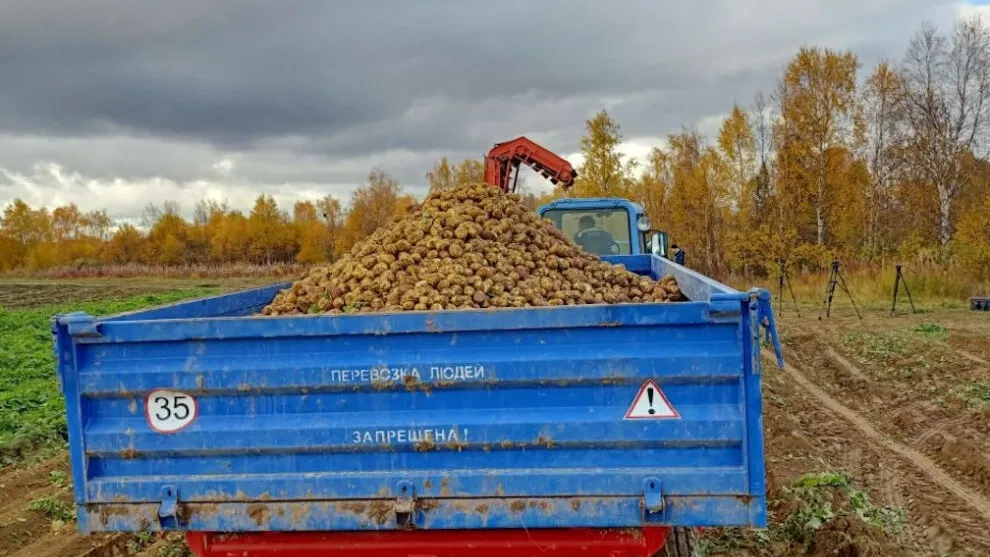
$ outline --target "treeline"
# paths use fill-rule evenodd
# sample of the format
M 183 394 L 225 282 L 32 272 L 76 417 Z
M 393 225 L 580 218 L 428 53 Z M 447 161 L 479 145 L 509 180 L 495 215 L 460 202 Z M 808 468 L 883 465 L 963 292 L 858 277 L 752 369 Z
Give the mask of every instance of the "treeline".
M 985 158 L 990 129 L 990 31 L 976 18 L 961 22 L 946 34 L 924 23 L 899 62 L 883 61 L 863 77 L 859 60 L 852 52 L 803 47 L 785 68 L 771 94 L 758 93 L 751 107 L 734 106 L 711 142 L 692 129 L 668 136 L 665 147 L 653 149 L 645 161 L 623 160 L 615 148 L 622 139 L 618 124 L 604 111 L 588 122 L 582 149 L 586 158 L 575 188 L 578 195 L 626 195 L 644 204 L 654 223 L 670 232 L 672 240 L 688 249 L 691 265 L 719 277 L 734 274 L 767 276 L 776 269 L 776 258 L 783 257 L 805 269 L 820 270 L 836 257 L 851 262 L 872 264 L 895 260 L 912 264 L 955 268 L 979 278 L 990 276 L 990 166 Z
M 263 194 L 258 196 L 252 209 L 246 214 L 215 200 L 200 200 L 195 206 L 191 222 L 182 217 L 179 203 L 169 201 L 160 206 L 149 204 L 143 212 L 141 227 L 128 223 L 115 224 L 105 210 L 82 213 L 74 203 L 53 209 L 33 208 L 21 200 L 16 200 L 5 208 L 0 223 L 0 271 L 23 269 L 38 271 L 55 268 L 134 264 L 153 266 L 226 265 L 245 263 L 264 265 L 292 263 L 307 264 L 331 262 L 361 239 L 415 205 L 417 201 L 392 177 L 379 167 L 369 173 L 366 183 L 357 188 L 346 207 L 331 195 L 314 201 L 296 201 L 290 211 L 279 207 L 273 197 Z M 432 189 L 446 189 L 461 183 L 482 181 L 483 162 L 479 160 L 466 160 L 460 164 L 452 164 L 443 158 L 426 176 Z M 523 198 L 535 209 L 535 196 L 528 195 Z
M 705 139 L 697 130 L 683 129 L 642 160 L 627 160 L 617 152 L 623 137 L 618 123 L 604 110 L 586 122 L 586 134 L 580 142 L 584 160 L 573 189 L 552 196 L 625 196 L 644 205 L 656 227 L 668 231 L 672 240 L 689 250 L 689 265 L 717 277 L 772 275 L 780 256 L 805 270 L 820 271 L 834 258 L 865 265 L 896 261 L 949 268 L 983 279 L 990 275 L 990 165 L 985 158 L 990 139 L 990 31 L 976 18 L 960 22 L 947 33 L 923 24 L 899 61 L 883 61 L 866 73 L 853 52 L 804 47 L 786 65 L 771 93 L 758 93 L 750 107 L 734 106 L 713 139 Z M 315 263 L 332 260 L 353 244 L 416 203 L 391 176 L 376 167 L 344 208 L 334 197 L 298 202 L 289 211 L 262 194 L 247 215 L 211 199 L 198 202 L 191 222 L 182 218 L 176 203 L 147 207 L 142 229 L 126 223 L 116 227 L 105 211 L 82 214 L 74 205 L 47 211 L 16 201 L 5 208 L 0 226 L 0 270 L 132 262 L 157 265 L 256 263 Z M 455 165 L 443 158 L 425 176 L 432 190 L 483 179 L 483 162 L 469 159 Z M 545 200 L 529 195 L 523 199 L 534 208 Z
M 0 270 L 22 267 L 37 269 L 66 266 L 139 263 L 151 265 L 229 264 L 244 262 L 264 264 L 297 262 L 307 264 L 332 261 L 341 251 L 416 203 L 412 197 L 404 194 L 398 182 L 378 167 L 369 173 L 366 183 L 357 189 L 346 212 L 336 198 L 327 196 L 317 201 L 297 201 L 289 211 L 279 207 L 271 195 L 259 195 L 247 215 L 216 200 L 200 200 L 195 207 L 192 222 L 182 218 L 179 204 L 170 201 L 161 206 L 149 204 L 143 212 L 141 229 L 129 222 L 115 226 L 105 211 L 82 213 L 74 204 L 50 210 L 33 208 L 18 199 L 5 208 L 0 226 Z

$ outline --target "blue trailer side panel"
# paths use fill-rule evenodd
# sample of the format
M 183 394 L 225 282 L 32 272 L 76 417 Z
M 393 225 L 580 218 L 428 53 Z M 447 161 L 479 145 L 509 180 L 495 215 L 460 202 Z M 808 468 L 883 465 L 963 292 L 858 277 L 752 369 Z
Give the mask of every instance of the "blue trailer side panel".
M 326 530 L 498 528 L 766 525 L 756 330 L 755 300 L 656 257 L 615 258 L 644 275 L 675 274 L 683 290 L 702 296 L 683 303 L 269 318 L 247 317 L 271 299 L 282 285 L 98 320 L 77 313 L 59 318 L 56 330 L 59 368 L 69 408 L 70 445 L 81 531 L 188 530 Z M 185 408 L 192 417 L 174 432 L 163 429 Z M 650 411 L 659 410 L 663 420 L 646 414 L 648 390 Z M 173 394 L 148 397 L 163 388 Z

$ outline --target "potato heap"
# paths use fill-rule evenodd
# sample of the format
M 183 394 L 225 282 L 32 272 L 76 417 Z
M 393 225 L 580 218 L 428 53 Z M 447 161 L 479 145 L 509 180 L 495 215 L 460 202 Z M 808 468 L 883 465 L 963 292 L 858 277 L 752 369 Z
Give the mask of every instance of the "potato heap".
M 307 276 L 281 292 L 261 312 L 266 315 L 294 315 L 310 313 L 346 313 L 599 304 L 678 301 L 683 298 L 672 276 L 656 281 L 632 273 L 621 266 L 610 264 L 583 250 L 553 225 L 520 203 L 520 197 L 481 183 L 431 195 L 420 207 L 375 232 L 332 265 L 314 268 Z

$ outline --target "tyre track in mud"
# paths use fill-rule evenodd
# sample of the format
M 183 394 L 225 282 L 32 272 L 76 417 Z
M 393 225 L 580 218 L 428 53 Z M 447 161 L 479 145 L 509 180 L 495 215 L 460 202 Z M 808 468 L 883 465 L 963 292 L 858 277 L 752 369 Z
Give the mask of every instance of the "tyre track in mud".
M 875 503 L 906 511 L 907 524 L 904 531 L 893 533 L 899 545 L 913 555 L 929 557 L 985 557 L 990 554 L 990 534 L 985 516 L 932 480 L 927 471 L 911 460 L 891 450 L 883 443 L 865 433 L 845 415 L 826 405 L 816 394 L 825 394 L 808 381 L 793 376 L 801 370 L 778 370 L 771 357 L 766 360 L 764 376 L 765 406 L 764 416 L 767 453 L 767 482 L 769 494 L 804 474 L 829 470 L 840 470 L 851 475 L 856 483 L 869 491 Z M 867 423 L 867 430 L 884 437 L 876 428 Z
M 966 406 L 957 390 L 962 385 L 988 376 L 981 365 L 974 366 L 968 359 L 959 357 L 956 349 L 944 342 L 932 341 L 927 345 L 933 350 L 922 352 L 909 352 L 892 360 L 874 364 L 882 367 L 862 368 L 835 349 L 826 333 L 795 326 L 798 335 L 790 347 L 809 380 L 837 400 L 842 400 L 847 407 L 856 408 L 862 416 L 884 434 L 917 451 L 931 460 L 951 477 L 972 491 L 990 500 L 990 433 L 986 425 L 990 419 L 990 410 L 976 410 Z
M 844 405 L 818 386 L 791 364 L 786 362 L 783 371 L 828 409 L 852 424 L 871 440 L 879 443 L 888 450 L 897 454 L 908 461 L 923 472 L 933 481 L 966 503 L 970 508 L 983 516 L 990 525 L 990 499 L 975 491 L 970 489 L 952 477 L 932 460 L 922 453 L 892 438 L 875 427 L 871 421 Z M 773 357 L 772 353 L 764 349 L 764 356 Z
M 990 521 L 990 505 L 984 497 L 961 484 L 924 455 L 885 435 L 867 419 L 844 405 L 816 385 L 800 369 L 788 363 L 778 374 L 773 355 L 764 350 L 764 357 L 768 359 L 765 384 L 769 392 L 777 391 L 780 395 L 767 401 L 769 407 L 765 412 L 768 448 L 782 444 L 786 446 L 783 455 L 768 454 L 768 486 L 776 483 L 775 477 L 796 465 L 807 472 L 824 464 L 844 470 L 878 497 L 880 503 L 907 511 L 908 531 L 900 535 L 903 545 L 918 544 L 928 551 L 914 550 L 917 555 L 983 557 L 990 555 L 990 533 L 987 526 Z M 781 423 L 796 424 L 792 430 L 780 431 Z
M 990 362 L 973 354 L 969 352 L 959 348 L 955 348 L 955 351 L 961 356 L 975 363 L 985 366 L 990 366 Z
M 764 422 L 767 465 L 767 493 L 772 497 L 805 475 L 823 472 L 841 472 L 849 475 L 856 486 L 867 491 L 873 504 L 903 510 L 906 518 L 903 529 L 886 530 L 900 551 L 883 551 L 876 544 L 883 541 L 876 534 L 862 531 L 849 533 L 853 548 L 833 548 L 845 557 L 882 555 L 924 557 L 985 557 L 990 554 L 990 537 L 984 517 L 931 481 L 927 474 L 911 462 L 890 451 L 849 424 L 845 417 L 831 410 L 787 373 L 778 370 L 772 360 L 767 360 L 764 373 Z M 741 556 L 767 555 L 765 548 L 755 547 L 737 554 Z M 771 523 L 779 526 L 786 517 L 771 511 Z

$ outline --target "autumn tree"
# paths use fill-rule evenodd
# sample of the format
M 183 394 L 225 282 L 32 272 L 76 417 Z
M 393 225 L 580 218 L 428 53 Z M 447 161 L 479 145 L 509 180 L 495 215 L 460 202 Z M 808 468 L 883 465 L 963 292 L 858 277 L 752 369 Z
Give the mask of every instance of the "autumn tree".
M 767 223 L 777 221 L 775 230 L 778 241 L 782 236 L 783 217 L 780 203 L 776 203 L 776 187 L 777 167 L 775 155 L 775 124 L 778 114 L 775 105 L 761 90 L 755 95 L 751 121 L 757 160 L 757 171 L 753 178 L 752 197 L 753 209 L 750 226 L 764 227 Z
M 484 181 L 484 161 L 470 158 L 465 158 L 461 163 L 457 164 L 454 168 L 455 179 L 457 184 L 464 184 L 479 183 Z
M 724 236 L 726 243 L 724 248 L 727 265 L 746 274 L 766 274 L 770 262 L 779 250 L 771 221 L 766 214 L 769 203 L 769 155 L 766 151 L 769 139 L 765 111 L 763 107 L 758 108 L 755 123 L 748 112 L 736 105 L 721 126 L 717 138 L 718 151 L 710 157 L 720 170 L 725 183 L 722 194 L 729 209 L 723 215 L 726 227 Z
M 50 238 L 50 216 L 46 210 L 34 210 L 27 203 L 20 199 L 16 199 L 5 207 L 0 225 L 6 238 L 3 256 L 3 267 L 16 267 L 26 265 L 28 261 L 30 254 Z
M 626 195 L 629 178 L 634 162 L 624 162 L 618 148 L 623 138 L 618 124 L 612 118 L 604 108 L 592 118 L 586 121 L 586 135 L 580 139 L 580 147 L 584 160 L 577 173 L 578 175 L 574 185 L 574 195 L 581 197 L 622 197 Z
M 669 220 L 668 203 L 668 190 L 673 181 L 670 156 L 662 149 L 654 147 L 647 156 L 644 170 L 638 178 L 631 185 L 631 197 L 643 206 L 654 227 L 660 229 L 665 229 Z
M 749 214 L 753 211 L 753 185 L 752 181 L 757 170 L 756 163 L 757 158 L 756 141 L 748 114 L 735 104 L 730 115 L 724 121 L 718 133 L 718 142 L 721 158 L 724 163 L 727 174 L 728 188 L 727 194 L 734 200 L 740 201 L 735 208 L 737 212 Z
M 445 156 L 425 175 L 429 188 L 429 194 L 449 190 L 458 185 L 482 182 L 484 178 L 484 163 L 479 160 L 467 158 L 458 164 L 451 164 Z
M 340 249 L 338 245 L 341 235 L 341 231 L 344 224 L 344 216 L 340 201 L 328 194 L 317 202 L 317 208 L 327 233 L 326 248 L 326 261 L 332 262 L 335 261 Z
M 904 83 L 904 112 L 909 128 L 909 142 L 914 163 L 913 167 L 921 179 L 932 186 L 937 195 L 939 214 L 938 237 L 942 247 L 947 247 L 952 239 L 953 206 L 967 178 L 963 171 L 963 159 L 967 154 L 982 151 L 986 145 L 988 111 L 990 107 L 990 34 L 977 15 L 957 23 L 949 36 L 942 34 L 931 24 L 925 22 L 911 41 L 900 69 L 901 78 Z
M 433 194 L 453 189 L 457 183 L 456 178 L 455 169 L 449 164 L 446 155 L 425 175 L 429 188 L 429 194 Z
M 188 225 L 179 213 L 179 207 L 177 203 L 167 202 L 160 209 L 151 204 L 146 208 L 145 215 L 159 215 L 152 225 L 147 237 L 143 254 L 144 262 L 163 265 L 178 265 L 186 262 L 187 258 L 186 246 L 188 245 Z
M 345 221 L 346 238 L 344 248 L 348 249 L 361 239 L 371 235 L 374 231 L 388 223 L 396 216 L 401 214 L 414 203 L 410 197 L 401 195 L 401 185 L 381 168 L 374 168 L 368 175 L 366 184 L 357 188 L 353 194 Z
M 903 148 L 905 133 L 903 114 L 904 100 L 902 82 L 894 70 L 886 61 L 881 61 L 863 85 L 860 98 L 864 133 L 860 147 L 868 172 L 864 182 L 865 214 L 866 218 L 864 243 L 867 255 L 871 257 L 887 250 L 892 239 L 890 226 L 883 226 L 892 216 L 894 189 L 901 175 Z
M 0 271 L 9 271 L 14 269 L 22 264 L 23 257 L 17 255 L 22 246 L 3 230 L 2 226 L 0 226 Z
M 328 248 L 329 236 L 326 228 L 318 216 L 318 209 L 312 201 L 297 201 L 294 206 L 292 224 L 295 230 L 296 240 L 298 244 L 298 250 L 294 259 L 300 263 L 309 264 L 326 262 L 328 258 Z
M 790 207 L 796 213 L 807 207 L 813 215 L 815 243 L 822 247 L 828 240 L 828 226 L 835 210 L 836 194 L 839 189 L 847 186 L 838 179 L 848 170 L 840 166 L 849 161 L 841 153 L 855 145 L 857 57 L 850 52 L 839 52 L 827 49 L 803 47 L 787 66 L 778 87 L 777 95 L 780 103 L 782 121 L 778 128 L 778 151 L 780 172 L 786 175 L 786 192 L 780 192 L 789 197 Z
M 123 223 L 112 235 L 108 244 L 103 252 L 102 260 L 109 263 L 123 264 L 137 262 L 141 256 L 142 245 L 145 239 L 141 232 L 134 226 L 129 223 Z
M 248 218 L 249 255 L 254 262 L 268 264 L 287 260 L 288 246 L 291 242 L 287 225 L 288 218 L 278 207 L 276 202 L 271 195 L 262 194 L 257 197 L 253 208 Z
M 963 267 L 977 277 L 990 277 L 990 191 L 982 198 L 962 212 L 958 225 L 958 229 L 953 242 L 957 254 Z
M 101 242 L 105 242 L 109 240 L 112 235 L 114 226 L 113 220 L 105 209 L 88 212 L 84 217 L 82 224 L 85 235 Z
M 210 240 L 216 233 L 228 210 L 226 202 L 222 202 L 212 199 L 199 200 L 194 209 L 193 220 L 187 231 L 187 259 L 191 262 L 201 263 L 209 260 L 211 249 Z
M 250 248 L 252 240 L 250 233 L 251 228 L 248 218 L 241 211 L 233 210 L 226 213 L 218 224 L 209 241 L 210 247 L 210 260 L 219 263 L 230 263 L 250 260 Z
M 672 180 L 669 192 L 669 232 L 674 242 L 694 250 L 692 267 L 711 274 L 723 273 L 725 269 L 725 227 L 728 208 L 727 188 L 718 153 L 715 149 L 705 146 L 700 134 L 695 129 L 668 136 Z

